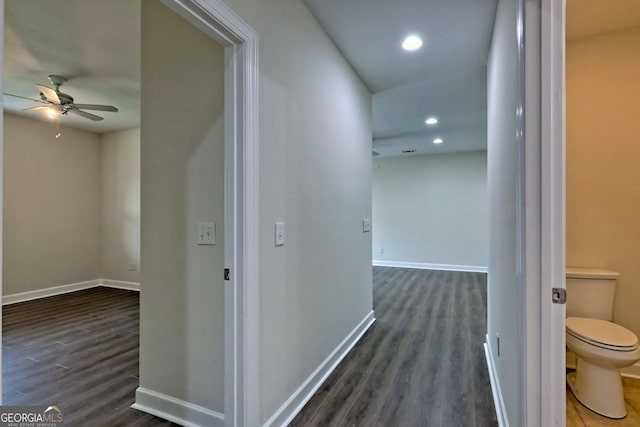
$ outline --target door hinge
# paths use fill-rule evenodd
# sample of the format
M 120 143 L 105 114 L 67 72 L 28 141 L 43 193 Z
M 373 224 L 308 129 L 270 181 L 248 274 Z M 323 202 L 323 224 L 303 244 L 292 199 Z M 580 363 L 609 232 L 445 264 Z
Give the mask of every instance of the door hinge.
M 230 270 L 229 268 L 225 268 L 224 271 L 224 279 L 225 281 L 229 281 L 230 279 Z
M 566 302 L 566 290 L 563 288 L 553 288 L 552 293 L 552 302 L 555 304 L 565 304 Z

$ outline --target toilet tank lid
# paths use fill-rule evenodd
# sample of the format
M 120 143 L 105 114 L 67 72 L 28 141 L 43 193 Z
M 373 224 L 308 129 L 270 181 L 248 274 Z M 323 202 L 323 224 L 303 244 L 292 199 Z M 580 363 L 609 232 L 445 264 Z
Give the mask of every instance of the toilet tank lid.
M 569 278 L 604 279 L 616 279 L 619 275 L 619 273 L 611 270 L 603 269 L 588 268 L 574 267 L 566 267 L 566 277 Z

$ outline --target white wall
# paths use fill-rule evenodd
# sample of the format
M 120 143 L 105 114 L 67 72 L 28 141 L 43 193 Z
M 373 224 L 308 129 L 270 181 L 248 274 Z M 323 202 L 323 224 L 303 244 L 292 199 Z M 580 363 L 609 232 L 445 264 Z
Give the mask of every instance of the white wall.
M 101 277 L 100 239 L 101 235 L 101 167 L 100 136 L 94 133 L 63 127 L 61 139 L 55 139 L 53 124 L 29 119 L 4 113 L 4 177 L 3 296 L 96 279 Z
M 139 283 L 140 241 L 140 129 L 133 129 L 103 135 L 101 139 L 101 172 L 102 194 L 101 243 L 101 272 L 104 279 Z M 135 271 L 129 271 L 129 263 L 135 263 Z
M 4 224 L 7 228 L 4 238 L 5 259 L 3 296 L 100 279 L 139 282 L 138 271 L 128 272 L 128 262 L 139 263 L 139 130 L 131 130 L 102 135 L 66 127 L 62 127 L 62 138 L 55 139 L 52 123 L 5 113 L 5 208 Z
M 499 387 L 503 398 L 509 425 L 516 426 L 522 423 L 524 409 L 522 404 L 523 386 L 522 381 L 523 363 L 521 326 L 523 322 L 522 309 L 518 303 L 522 301 L 523 285 L 518 279 L 519 269 L 517 255 L 518 250 L 517 207 L 519 202 L 516 190 L 520 160 L 516 134 L 517 80 L 516 0 L 500 0 L 498 7 L 488 65 L 488 178 L 489 224 L 488 319 L 488 343 L 495 367 Z M 498 351 L 497 334 L 500 338 L 500 351 Z
M 371 217 L 371 112 L 370 95 L 330 40 L 300 0 L 227 0 L 227 4 L 259 34 L 259 99 L 261 258 L 260 266 L 261 312 L 261 421 L 268 420 L 321 363 L 372 309 L 371 234 L 362 232 L 362 219 Z M 277 220 L 286 222 L 287 242 L 283 247 L 274 247 L 274 224 Z
M 224 294 L 223 290 L 224 246 L 224 185 L 223 48 L 159 2 L 146 0 L 142 5 L 141 166 L 141 247 L 140 384 L 137 402 L 145 390 L 194 404 L 212 411 L 223 412 L 224 372 Z M 197 246 L 197 222 L 217 222 L 217 246 Z
M 399 157 L 374 159 L 373 172 L 373 263 L 426 264 L 435 266 L 469 268 L 479 270 L 486 269 L 488 259 L 487 153 L 477 152 Z
M 640 132 L 640 86 L 637 81 L 640 74 L 640 27 L 600 35 L 569 40 L 567 44 L 567 203 L 567 266 L 607 268 L 620 272 L 614 307 L 614 321 L 640 335 L 640 264 L 637 259 L 640 248 L 640 224 L 638 213 L 640 209 L 640 169 L 638 165 L 640 147 L 638 136 Z

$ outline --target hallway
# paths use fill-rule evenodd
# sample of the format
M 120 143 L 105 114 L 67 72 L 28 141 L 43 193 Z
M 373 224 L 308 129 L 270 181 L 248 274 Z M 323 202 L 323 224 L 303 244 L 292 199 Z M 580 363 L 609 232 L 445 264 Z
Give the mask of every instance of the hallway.
M 496 418 L 483 346 L 486 329 L 486 274 L 379 267 L 373 267 L 373 299 L 377 321 L 325 382 L 290 425 L 295 426 L 466 426 L 497 426 Z

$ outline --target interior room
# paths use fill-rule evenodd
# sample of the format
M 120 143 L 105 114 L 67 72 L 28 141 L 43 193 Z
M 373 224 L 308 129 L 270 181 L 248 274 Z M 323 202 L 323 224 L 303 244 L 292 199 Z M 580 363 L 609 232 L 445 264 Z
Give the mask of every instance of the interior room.
M 4 117 L 3 354 L 3 403 L 14 405 L 55 404 L 67 423 L 173 425 L 147 407 L 159 390 L 207 408 L 207 416 L 219 417 L 223 410 L 224 301 L 222 273 L 225 247 L 223 187 L 224 171 L 223 47 L 160 2 L 66 0 L 48 4 L 16 2 L 5 3 Z M 41 31 L 52 18 L 68 32 Z M 141 282 L 154 284 L 143 293 Z
M 567 316 L 596 317 L 611 321 L 631 332 L 632 339 L 640 335 L 640 316 L 637 309 L 640 299 L 640 266 L 636 260 L 640 245 L 640 229 L 635 212 L 640 205 L 640 195 L 637 188 L 640 176 L 636 161 L 640 154 L 637 142 L 640 129 L 637 118 L 640 111 L 640 9 L 637 2 L 619 2 L 615 8 L 596 1 L 585 2 L 572 0 L 567 2 L 566 85 L 566 252 L 567 274 Z M 605 405 L 606 396 L 614 394 L 603 381 L 599 380 L 600 396 L 591 401 L 588 392 L 567 390 L 567 426 L 604 425 L 640 425 L 640 361 L 630 360 L 621 367 L 624 396 L 622 412 L 614 410 L 613 403 Z M 577 276 L 576 268 L 600 272 L 600 280 L 609 277 L 614 286 L 606 315 L 579 311 L 578 302 L 586 291 L 588 279 Z M 567 354 L 567 367 L 570 376 L 581 363 L 570 348 Z M 590 301 L 590 308 L 599 306 L 600 302 Z M 595 329 L 586 329 L 591 334 Z
M 5 2 L 4 7 L 3 199 L 2 278 L 3 328 L 3 405 L 34 405 L 55 398 L 62 408 L 80 384 L 97 383 L 86 397 L 96 401 L 114 388 L 133 392 L 138 385 L 138 367 L 128 358 L 138 352 L 138 295 L 140 287 L 140 11 L 139 2 L 118 2 L 102 8 L 83 2 L 48 3 Z M 44 31 L 53 16 L 66 31 Z M 70 25 L 76 13 L 84 16 L 81 25 Z M 110 29 L 116 22 L 123 31 L 115 36 Z M 92 411 L 77 412 L 76 421 Z M 34 387 L 36 383 L 49 385 Z
M 3 304 L 12 303 L 59 292 L 76 290 L 99 283 L 139 289 L 140 237 L 140 100 L 139 89 L 140 83 L 139 8 L 129 1 L 126 17 L 118 17 L 113 8 L 93 9 L 79 3 L 77 8 L 9 2 L 5 5 L 4 98 L 4 169 Z M 84 28 L 74 28 L 76 38 L 69 32 L 51 34 L 40 27 L 54 12 L 63 26 L 75 12 L 85 15 Z M 128 36 L 108 37 L 109 27 L 103 21 L 108 17 L 115 19 L 124 27 L 134 28 Z M 76 101 L 65 109 L 59 109 L 41 94 L 40 87 L 61 102 Z
M 3 318 L 5 403 L 59 405 L 71 425 L 137 425 L 408 425 L 523 425 L 541 415 L 549 391 L 539 339 L 546 333 L 536 265 L 523 263 L 543 250 L 537 207 L 541 179 L 525 163 L 543 143 L 523 131 L 523 120 L 538 119 L 537 91 L 523 96 L 521 84 L 540 70 L 532 68 L 522 77 L 520 7 L 526 5 L 531 18 L 540 12 L 539 3 L 508 0 L 446 2 L 418 0 L 392 2 L 304 0 L 140 0 L 28 2 L 9 0 L 5 2 L 4 92 L 5 104 L 4 143 Z M 80 313 L 74 328 L 58 334 L 19 327 L 21 333 L 37 335 L 44 347 L 32 354 L 10 351 L 30 340 L 4 332 L 51 316 L 64 324 L 72 313 Z M 55 108 L 53 122 L 31 120 L 43 111 L 22 111 L 33 106 Z M 585 258 L 584 264 L 620 270 L 621 290 L 630 290 L 622 265 L 602 265 Z M 615 318 L 634 328 L 626 305 L 617 298 Z M 19 388 L 20 372 L 49 376 L 29 379 Z M 109 126 L 126 117 L 135 119 L 118 128 Z M 84 359 L 73 347 L 95 352 Z M 136 37 L 126 31 L 133 24 L 140 24 Z M 51 17 L 65 31 L 51 31 Z M 12 252 L 8 239 L 23 241 Z M 118 68 L 123 64 L 136 64 L 133 72 Z M 231 206 L 248 209 L 228 216 Z

